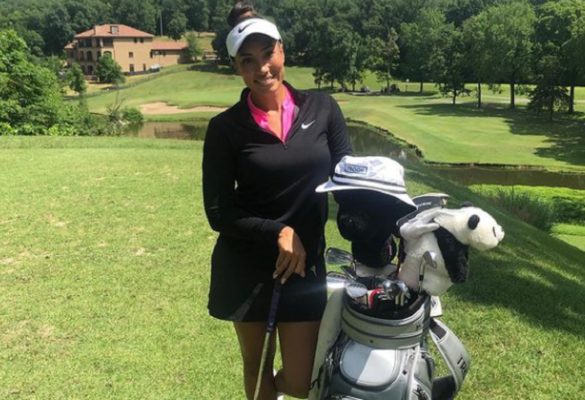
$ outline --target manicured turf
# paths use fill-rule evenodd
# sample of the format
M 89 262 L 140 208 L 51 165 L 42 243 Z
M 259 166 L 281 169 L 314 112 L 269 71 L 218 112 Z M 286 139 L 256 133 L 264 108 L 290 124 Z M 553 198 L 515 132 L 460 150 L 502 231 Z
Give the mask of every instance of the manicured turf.
M 474 105 L 475 99 L 469 96 L 460 100 L 461 104 L 452 107 L 450 99 L 439 97 L 433 84 L 426 84 L 424 95 L 417 95 L 418 83 L 399 83 L 399 87 L 407 86 L 408 92 L 395 96 L 335 94 L 347 118 L 368 122 L 391 132 L 396 136 L 413 144 L 421 149 L 426 160 L 449 163 L 480 163 L 541 166 L 551 169 L 576 170 L 585 171 L 585 119 L 582 115 L 585 110 L 585 88 L 578 88 L 577 117 L 570 118 L 559 114 L 560 120 L 550 123 L 546 119 L 526 112 L 520 104 L 519 110 L 513 111 L 507 108 L 508 95 L 506 86 L 502 87 L 502 93 L 495 95 L 484 89 L 485 101 L 484 109 L 477 110 Z M 196 66 L 194 71 L 184 71 L 154 79 L 121 91 L 120 96 L 125 106 L 136 106 L 147 103 L 161 101 L 184 108 L 198 105 L 229 106 L 236 101 L 243 86 L 240 78 L 232 74 L 230 68 L 216 69 L 210 66 Z M 297 87 L 305 89 L 314 88 L 312 70 L 307 68 L 287 67 L 287 79 Z M 95 112 L 104 112 L 108 104 L 114 103 L 115 93 L 109 93 L 88 99 L 89 107 Z M 154 120 L 186 120 L 197 117 L 198 113 L 194 113 L 148 117 Z M 365 82 L 372 88 L 380 87 L 373 77 L 369 75 Z M 519 96 L 517 102 L 522 103 L 526 99 Z
M 554 236 L 580 249 L 585 253 L 585 226 L 581 225 L 569 224 L 556 224 L 553 228 L 552 232 Z
M 200 185 L 201 143 L 193 141 L 153 140 L 128 138 L 104 138 L 0 137 L 0 232 L 0 399 L 202 399 L 209 400 L 242 399 L 240 357 L 231 325 L 211 319 L 206 310 L 210 252 L 216 236 L 207 225 L 202 208 Z M 583 252 L 535 229 L 494 208 L 473 193 L 423 169 L 408 169 L 408 192 L 444 191 L 454 196 L 452 205 L 468 199 L 492 212 L 507 232 L 501 247 L 486 253 L 471 252 L 471 273 L 468 282 L 454 288 L 443 297 L 445 320 L 465 343 L 474 360 L 459 399 L 580 399 L 585 383 L 585 302 Z M 329 244 L 348 248 L 337 233 L 333 219 L 328 224 Z M 238 282 L 226 282 L 226 296 L 230 286 Z

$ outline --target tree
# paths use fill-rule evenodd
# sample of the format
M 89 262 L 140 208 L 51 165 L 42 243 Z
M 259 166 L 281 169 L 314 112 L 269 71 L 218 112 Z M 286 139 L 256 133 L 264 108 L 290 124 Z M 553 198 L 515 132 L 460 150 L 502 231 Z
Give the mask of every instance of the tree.
M 423 86 L 423 82 L 432 80 L 434 72 L 434 66 L 442 63 L 443 51 L 445 44 L 445 30 L 446 24 L 445 17 L 439 10 L 431 8 L 424 8 L 412 23 L 406 23 L 401 25 L 401 44 L 400 48 L 404 49 L 401 67 L 404 75 L 411 80 L 420 82 L 420 91 L 422 94 Z
M 112 10 L 112 18 L 118 22 L 131 26 L 137 29 L 151 33 L 156 32 L 158 14 L 157 9 L 152 0 L 143 0 L 138 4 L 133 0 L 111 0 Z
M 482 108 L 482 83 L 494 84 L 496 80 L 494 75 L 492 66 L 495 61 L 493 58 L 495 53 L 494 49 L 490 48 L 490 44 L 494 44 L 487 36 L 489 26 L 489 22 L 486 13 L 483 12 L 466 20 L 463 26 L 463 40 L 467 50 L 468 58 L 468 65 L 470 69 L 470 78 L 477 80 L 477 107 Z
M 48 12 L 45 17 L 43 37 L 45 42 L 45 54 L 61 54 L 65 45 L 72 40 L 75 33 L 70 24 L 70 18 L 64 6 L 60 4 L 58 4 Z
M 74 63 L 68 71 L 66 77 L 69 87 L 77 93 L 81 99 L 87 90 L 87 84 L 83 72 L 78 63 Z
M 560 76 L 559 72 L 562 68 L 560 64 L 561 59 L 554 54 L 548 54 L 544 50 L 543 55 L 539 60 L 536 66 L 537 73 L 536 80 L 537 85 L 530 93 L 530 102 L 527 108 L 540 112 L 545 109 L 549 114 L 549 120 L 552 121 L 554 112 L 568 109 L 570 100 L 565 87 L 560 85 Z
M 398 64 L 400 55 L 400 50 L 397 43 L 398 39 L 398 35 L 394 29 L 390 27 L 390 31 L 384 40 L 378 38 L 374 39 L 372 49 L 372 67 L 376 72 L 377 80 L 386 84 L 386 89 L 390 88 L 390 81 L 394 70 Z
M 464 94 L 468 94 L 469 90 L 465 88 L 465 84 L 468 74 L 468 64 L 462 38 L 462 32 L 451 24 L 447 24 L 443 32 L 443 47 L 442 56 L 434 59 L 434 75 L 440 91 L 443 95 L 452 97 L 452 104 L 455 105 L 457 97 Z
M 536 17 L 532 6 L 524 1 L 517 1 L 493 6 L 485 10 L 485 47 L 490 52 L 489 59 L 489 65 L 492 69 L 495 79 L 502 82 L 507 82 L 510 86 L 510 108 L 515 109 L 515 85 L 527 79 L 532 59 L 534 28 Z
M 112 57 L 109 53 L 105 53 L 105 54 L 101 56 L 98 62 L 95 73 L 99 81 L 105 83 L 112 83 L 118 85 L 125 81 L 125 77 L 122 71 L 121 67 Z
M 227 0 L 214 0 L 210 2 L 210 28 L 215 32 L 215 36 L 212 42 L 212 46 L 218 57 L 219 62 L 225 64 L 229 64 L 230 60 L 225 43 L 227 36 L 231 29 L 227 23 L 226 18 L 233 4 Z
M 203 52 L 198 43 L 197 36 L 195 33 L 191 32 L 186 35 L 187 45 L 188 43 L 187 52 L 189 57 L 192 62 L 196 62 L 199 57 L 203 54 Z
M 208 2 L 205 0 L 186 0 L 187 9 L 186 13 L 188 20 L 188 26 L 189 28 L 199 32 L 206 31 L 209 25 L 209 11 Z
M 570 86 L 568 113 L 574 113 L 574 94 L 576 85 L 583 82 L 584 74 L 584 60 L 583 51 L 585 50 L 580 32 L 585 22 L 585 0 L 562 0 L 546 3 L 538 9 L 538 20 L 536 26 L 536 39 L 539 45 L 539 53 L 537 60 L 552 54 L 560 60 L 553 64 L 558 66 L 557 70 L 551 69 L 552 62 L 547 62 L 548 68 L 542 68 L 540 72 L 547 71 L 560 79 L 560 84 Z M 549 77 L 545 80 L 550 82 L 553 77 Z
M 183 13 L 179 12 L 175 12 L 172 16 L 170 21 L 167 26 L 167 32 L 168 36 L 175 40 L 179 40 L 185 32 L 187 27 L 187 19 Z
M 4 133 L 33 135 L 43 134 L 62 123 L 64 106 L 57 78 L 53 72 L 42 66 L 33 64 L 29 60 L 28 49 L 23 39 L 13 30 L 0 31 L 0 124 Z

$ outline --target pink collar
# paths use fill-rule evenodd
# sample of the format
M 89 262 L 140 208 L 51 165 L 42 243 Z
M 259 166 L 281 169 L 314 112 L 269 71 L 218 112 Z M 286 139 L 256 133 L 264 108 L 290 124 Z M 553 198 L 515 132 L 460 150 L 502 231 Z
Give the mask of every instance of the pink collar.
M 284 84 L 285 92 L 285 96 L 282 108 L 281 118 L 282 134 L 281 141 L 285 142 L 287 138 L 294 119 L 294 114 L 295 104 L 294 99 L 289 89 Z M 258 107 L 252 102 L 251 93 L 249 93 L 247 97 L 247 104 L 254 120 L 259 127 L 268 132 L 278 137 L 278 133 L 271 130 L 268 124 L 268 113 Z

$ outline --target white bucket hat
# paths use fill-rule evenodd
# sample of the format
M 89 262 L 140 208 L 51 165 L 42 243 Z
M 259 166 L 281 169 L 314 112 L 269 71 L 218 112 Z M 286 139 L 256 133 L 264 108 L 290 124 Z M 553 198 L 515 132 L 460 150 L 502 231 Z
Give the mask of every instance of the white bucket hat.
M 346 190 L 371 190 L 392 196 L 411 206 L 413 210 L 416 209 L 416 205 L 407 193 L 404 180 L 404 169 L 399 163 L 387 157 L 371 156 L 358 157 L 350 156 L 344 156 L 336 165 L 333 177 L 316 188 L 317 193 Z
M 250 18 L 244 20 L 235 26 L 229 33 L 226 39 L 226 45 L 228 53 L 231 57 L 235 57 L 239 49 L 249 35 L 254 34 L 263 34 L 275 40 L 281 40 L 281 36 L 276 26 L 270 21 L 260 18 Z

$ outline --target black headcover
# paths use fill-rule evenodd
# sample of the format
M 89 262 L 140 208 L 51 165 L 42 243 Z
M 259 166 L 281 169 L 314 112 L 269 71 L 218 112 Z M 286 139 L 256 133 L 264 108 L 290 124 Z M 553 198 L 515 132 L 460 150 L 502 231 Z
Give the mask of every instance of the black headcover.
M 446 268 L 450 278 L 453 283 L 462 283 L 466 281 L 469 269 L 468 258 L 468 246 L 461 243 L 447 230 L 440 226 L 437 230 L 433 231 L 445 263 L 445 268 Z
M 352 253 L 357 261 L 371 267 L 380 268 L 390 263 L 396 253 L 396 246 L 391 236 L 398 236 L 397 220 L 410 212 L 413 208 L 394 197 L 376 191 L 375 190 L 348 190 L 335 192 L 335 198 L 339 206 L 337 217 L 337 225 L 342 236 L 352 244 Z

